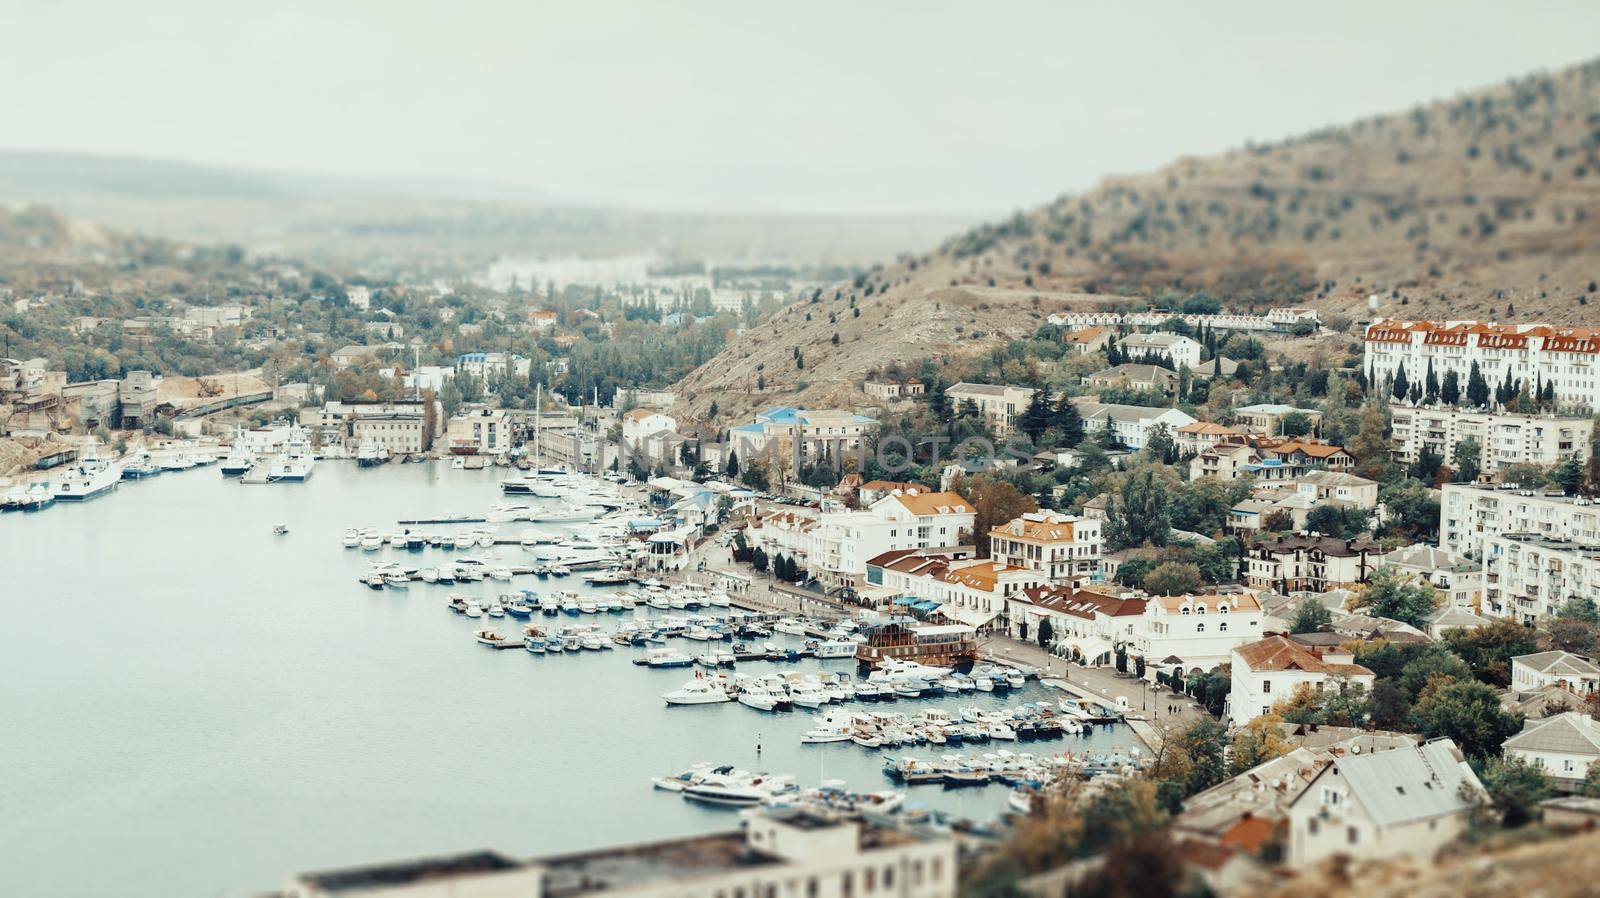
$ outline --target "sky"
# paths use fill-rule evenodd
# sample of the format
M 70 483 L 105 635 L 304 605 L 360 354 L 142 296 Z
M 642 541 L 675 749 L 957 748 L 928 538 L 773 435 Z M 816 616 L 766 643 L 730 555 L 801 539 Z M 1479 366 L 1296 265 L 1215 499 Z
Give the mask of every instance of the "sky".
M 1337 4 L 1144 2 L 1116 4 L 1004 2 L 724 2 L 713 0 L 455 2 L 282 0 L 244 4 L 199 0 L 0 0 L 7 39 L 0 65 L 0 148 L 143 156 L 255 169 L 517 183 L 568 201 L 672 210 L 826 213 L 1000 213 L 1091 186 L 1103 175 L 1148 170 L 1181 155 L 1209 153 L 1341 122 L 1600 55 L 1600 15 L 1586 2 L 1342 2 Z

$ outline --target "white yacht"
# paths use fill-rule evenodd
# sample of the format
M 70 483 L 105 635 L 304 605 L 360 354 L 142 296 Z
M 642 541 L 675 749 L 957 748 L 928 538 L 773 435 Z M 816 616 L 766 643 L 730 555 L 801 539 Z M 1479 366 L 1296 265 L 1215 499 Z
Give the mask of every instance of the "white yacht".
M 273 460 L 268 473 L 268 482 L 297 482 L 309 480 L 314 470 L 315 461 L 305 432 L 301 427 L 296 426 L 291 428 L 289 437 L 282 450 Z
M 601 513 L 602 509 L 592 506 L 584 506 L 568 503 L 554 508 L 533 512 L 527 520 L 534 523 L 566 523 L 592 520 Z
M 390 458 L 389 450 L 384 445 L 372 442 L 365 442 L 358 447 L 356 458 L 359 467 L 372 467 L 386 463 Z
M 62 501 L 82 501 L 102 495 L 114 489 L 121 481 L 121 468 L 117 464 L 99 458 L 95 446 L 91 443 L 81 452 L 77 464 L 63 476 L 54 489 L 53 498 Z

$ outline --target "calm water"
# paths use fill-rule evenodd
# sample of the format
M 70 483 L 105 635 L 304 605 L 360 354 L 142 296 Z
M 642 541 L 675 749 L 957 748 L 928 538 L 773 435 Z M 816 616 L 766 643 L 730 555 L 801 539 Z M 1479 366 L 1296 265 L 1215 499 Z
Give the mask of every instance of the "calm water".
M 114 494 L 85 504 L 0 516 L 0 894 L 39 896 L 235 896 L 280 885 L 289 872 L 482 847 L 534 854 L 731 827 L 736 818 L 651 789 L 649 779 L 706 759 L 796 775 L 804 786 L 835 777 L 861 789 L 885 788 L 880 752 L 844 745 L 801 746 L 810 714 L 764 715 L 737 704 L 669 709 L 657 697 L 693 675 L 688 670 L 650 671 L 630 665 L 631 650 L 538 657 L 476 646 L 471 622 L 443 608 L 448 591 L 493 595 L 509 588 L 492 582 L 377 592 L 354 579 L 373 556 L 439 560 L 443 551 L 364 553 L 339 546 L 347 526 L 392 527 L 397 518 L 480 512 L 498 499 L 498 471 L 460 471 L 433 464 L 359 470 L 351 463 L 323 462 L 306 484 L 244 485 L 224 480 L 214 467 L 123 484 Z M 986 818 L 1004 806 L 1004 788 L 950 792 L 923 786 L 912 801 Z M 1037 747 L 1108 750 L 1129 740 L 1117 729 Z M 898 709 L 1002 703 L 982 696 L 898 704 Z M 1028 700 L 1046 691 L 1032 686 L 1009 701 Z M 519 576 L 514 586 L 538 588 L 543 581 Z M 500 547 L 501 558 L 519 558 L 521 548 Z M 508 618 L 495 625 L 513 635 L 519 625 Z M 269 532 L 279 522 L 292 528 L 284 538 Z M 584 588 L 574 577 L 553 588 Z

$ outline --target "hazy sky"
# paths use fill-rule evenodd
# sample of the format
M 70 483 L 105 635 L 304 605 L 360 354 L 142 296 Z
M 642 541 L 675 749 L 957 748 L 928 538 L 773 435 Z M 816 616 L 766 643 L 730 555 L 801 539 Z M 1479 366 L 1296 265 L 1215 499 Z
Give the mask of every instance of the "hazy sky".
M 145 3 L 0 0 L 7 39 L 0 60 L 0 146 L 149 156 L 261 168 L 505 181 L 580 200 L 681 209 L 991 213 L 1034 204 L 1112 173 L 1145 170 L 1181 154 L 1211 152 L 1336 122 L 1600 54 L 1600 15 L 1593 0 L 1566 2 L 1340 2 L 1320 5 L 1273 2 L 1004 3 L 744 2 L 408 2 L 152 0 Z

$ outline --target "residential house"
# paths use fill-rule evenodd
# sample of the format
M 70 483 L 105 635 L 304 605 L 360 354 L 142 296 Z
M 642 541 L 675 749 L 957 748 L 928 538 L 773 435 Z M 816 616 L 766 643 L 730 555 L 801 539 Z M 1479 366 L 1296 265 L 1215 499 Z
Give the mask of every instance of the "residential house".
M 1600 667 L 1587 657 L 1569 652 L 1556 650 L 1514 657 L 1512 663 L 1510 688 L 1520 691 L 1529 691 L 1550 686 L 1557 686 L 1586 697 L 1600 691 Z
M 1145 334 L 1131 334 L 1121 339 L 1119 346 L 1126 357 L 1140 362 L 1149 357 L 1158 357 L 1168 361 L 1174 370 L 1187 366 L 1192 371 L 1200 367 L 1204 346 L 1193 339 L 1177 334 L 1162 332 Z
M 1098 389 L 1127 388 L 1156 392 L 1169 397 L 1176 392 L 1179 382 L 1178 375 L 1169 369 L 1155 365 L 1130 363 L 1114 366 L 1086 376 L 1083 381 L 1087 386 Z
M 449 419 L 447 427 L 446 444 L 450 453 L 461 455 L 498 455 L 508 453 L 512 447 L 512 437 L 507 416 L 503 410 L 481 407 L 465 408 Z
M 867 435 L 878 427 L 876 419 L 841 410 L 806 410 L 789 407 L 773 407 L 757 414 L 753 423 L 730 428 L 728 441 L 740 459 L 754 459 L 770 450 L 787 452 L 804 465 L 827 461 L 839 461 L 860 450 Z
M 1319 410 L 1300 408 L 1283 404 L 1265 403 L 1242 407 L 1235 410 L 1235 426 L 1250 433 L 1267 436 L 1278 436 L 1282 434 L 1284 419 L 1293 414 L 1303 417 L 1309 426 L 1311 435 L 1320 433 L 1323 414 Z M 1298 437 L 1304 434 L 1294 434 Z
M 1418 543 L 1396 549 L 1386 557 L 1385 563 L 1398 569 L 1435 590 L 1441 606 L 1472 611 L 1480 610 L 1482 604 L 1484 581 L 1483 565 L 1458 554 L 1427 543 Z
M 892 493 L 860 511 L 849 511 L 832 503 L 820 510 L 779 509 L 753 519 L 746 530 L 754 546 L 759 546 L 770 557 L 782 554 L 791 558 L 827 587 L 860 587 L 866 584 L 867 561 L 898 549 L 933 550 L 958 549 L 971 534 L 975 513 L 971 504 L 955 493 Z
M 1064 343 L 1073 354 L 1080 355 L 1085 355 L 1105 350 L 1114 335 L 1112 328 L 1100 326 L 1092 326 L 1071 331 L 1062 337 Z
M 925 389 L 921 381 L 914 379 L 897 380 L 889 379 L 869 379 L 863 382 L 863 391 L 873 398 L 888 402 L 911 398 L 924 395 Z
M 1590 768 L 1600 757 L 1600 723 L 1583 710 L 1570 710 L 1543 718 L 1525 720 L 1523 730 L 1502 742 L 1503 757 L 1522 761 L 1544 771 L 1560 791 L 1578 791 L 1584 784 Z
M 1489 797 L 1460 749 L 1448 738 L 1367 754 L 1339 756 L 1311 780 L 1289 807 L 1289 836 L 1285 861 L 1289 867 L 1306 868 L 1338 854 L 1369 860 L 1405 857 L 1429 861 L 1439 850 L 1467 833 L 1473 814 Z
M 1085 432 L 1090 433 L 1109 429 L 1122 444 L 1135 451 L 1144 449 L 1150 434 L 1158 427 L 1164 427 L 1174 435 L 1180 427 L 1196 422 L 1195 418 L 1178 409 L 1099 403 L 1079 396 L 1073 400 L 1083 417 Z
M 1482 564 L 1484 583 L 1484 610 L 1531 626 L 1559 612 L 1571 599 L 1600 597 L 1600 545 L 1586 544 L 1530 533 L 1502 533 L 1484 538 L 1485 553 Z
M 1295 492 L 1317 504 L 1330 504 L 1351 508 L 1371 511 L 1377 508 L 1379 486 L 1377 482 L 1351 474 L 1330 470 L 1313 470 L 1289 482 Z
M 1050 581 L 1097 578 L 1102 543 L 1101 522 L 1050 511 L 1040 511 L 1025 514 L 992 530 L 988 533 L 991 558 L 1007 564 L 1039 571 Z
M 1461 410 L 1453 407 L 1427 407 L 1391 405 L 1393 455 L 1397 461 L 1411 465 L 1425 449 L 1448 463 L 1454 464 L 1456 447 L 1469 438 L 1476 441 L 1481 451 L 1476 461 L 1483 472 L 1497 472 L 1519 463 L 1550 466 L 1575 455 L 1582 460 L 1587 460 L 1593 442 L 1595 423 L 1592 417 L 1564 417 Z
M 1113 664 L 1116 646 L 1131 644 L 1139 638 L 1147 600 L 1114 595 L 1095 589 L 1081 589 L 1065 583 L 1035 587 L 1008 598 L 1008 623 L 1012 637 L 1024 641 L 1042 642 L 1088 666 L 1104 666 Z
M 1264 614 L 1257 594 L 1241 590 L 1234 592 L 1152 597 L 1147 601 L 1139 632 L 1129 653 L 1143 656 L 1149 665 L 1170 669 L 1179 676 L 1193 670 L 1207 670 L 1229 660 L 1235 648 L 1262 639 Z
M 1354 467 L 1355 459 L 1341 447 L 1313 440 L 1295 440 L 1281 441 L 1262 439 L 1254 443 L 1264 462 L 1276 461 L 1282 464 L 1296 466 L 1303 469 L 1320 468 L 1346 472 Z
M 1186 456 L 1197 456 L 1220 444 L 1228 444 L 1239 445 L 1244 443 L 1244 433 L 1234 428 L 1213 422 L 1197 421 L 1176 428 L 1174 436 L 1179 452 Z M 1207 476 L 1202 467 L 1201 476 Z M 1191 459 L 1191 471 L 1195 464 Z
M 1233 648 L 1230 654 L 1231 685 L 1225 716 L 1230 724 L 1241 724 L 1257 716 L 1270 713 L 1274 704 L 1292 695 L 1302 684 L 1316 691 L 1331 689 L 1343 690 L 1357 684 L 1370 689 L 1376 679 L 1371 670 L 1354 663 L 1353 655 L 1336 647 L 1303 645 L 1285 636 L 1271 635 L 1260 640 Z
M 1023 414 L 1032 398 L 1034 390 L 1030 388 L 1007 385 L 980 384 L 961 382 L 946 388 L 945 395 L 950 407 L 958 411 L 970 402 L 996 435 L 1007 435 L 1013 428 L 1015 420 Z
M 1453 370 L 1464 392 L 1474 365 L 1489 386 L 1519 382 L 1529 389 L 1548 384 L 1558 405 L 1600 410 L 1600 378 L 1595 375 L 1596 360 L 1600 357 L 1600 334 L 1591 328 L 1562 327 L 1531 323 L 1491 324 L 1474 321 L 1408 321 L 1380 318 L 1366 329 L 1363 365 L 1372 384 L 1392 384 L 1403 370 L 1410 384 L 1421 383 L 1430 368 L 1440 381 Z
M 1253 446 L 1240 442 L 1219 441 L 1210 447 L 1202 450 L 1189 463 L 1190 480 L 1208 476 L 1231 481 L 1252 473 L 1252 466 L 1259 466 L 1262 460 Z
M 486 384 L 491 384 L 506 377 L 526 379 L 529 375 L 532 361 L 517 354 L 500 352 L 476 352 L 461 354 L 456 361 L 456 373 L 470 375 Z
M 1253 589 L 1271 589 L 1280 593 L 1303 592 L 1322 592 L 1341 587 L 1349 588 L 1368 581 L 1372 571 L 1384 562 L 1385 552 L 1376 542 L 1366 539 L 1343 539 L 1331 536 L 1313 536 L 1301 534 L 1284 534 L 1272 539 L 1259 539 L 1248 548 L 1247 583 Z
M 384 347 L 351 344 L 344 346 L 331 354 L 336 370 L 344 370 L 366 361 L 377 362 L 377 352 Z
M 1440 521 L 1440 545 L 1450 551 L 1478 560 L 1485 559 L 1489 540 L 1503 534 L 1526 534 L 1551 540 L 1568 541 L 1580 546 L 1600 546 L 1600 504 L 1586 497 L 1564 495 L 1558 490 L 1541 491 L 1519 489 L 1509 485 L 1496 486 L 1448 483 L 1442 486 Z
M 676 432 L 677 421 L 670 416 L 647 408 L 636 408 L 622 415 L 622 442 L 629 452 L 640 455 L 647 459 L 646 468 L 655 462 L 669 460 L 650 454 L 646 445 L 647 439 L 656 434 Z

